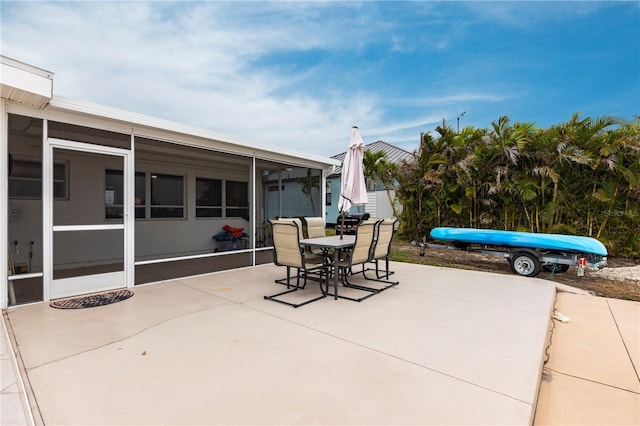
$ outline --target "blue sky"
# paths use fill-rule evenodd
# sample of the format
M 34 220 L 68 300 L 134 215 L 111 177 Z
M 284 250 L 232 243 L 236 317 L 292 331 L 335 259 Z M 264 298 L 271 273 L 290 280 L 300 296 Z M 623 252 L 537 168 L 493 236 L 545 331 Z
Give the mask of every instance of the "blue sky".
M 460 126 L 488 127 L 503 114 L 515 121 L 531 121 L 542 127 L 569 120 L 574 111 L 591 117 L 614 115 L 628 120 L 640 113 L 640 2 L 539 2 L 328 1 L 324 2 L 235 1 L 231 2 L 15 2 L 1 1 L 1 54 L 54 72 L 54 94 L 84 100 L 209 129 L 272 146 L 329 156 L 346 151 L 352 125 L 358 125 L 365 143 L 382 140 L 411 151 L 418 147 L 420 132 L 432 131 L 444 119 L 455 128 L 461 112 Z

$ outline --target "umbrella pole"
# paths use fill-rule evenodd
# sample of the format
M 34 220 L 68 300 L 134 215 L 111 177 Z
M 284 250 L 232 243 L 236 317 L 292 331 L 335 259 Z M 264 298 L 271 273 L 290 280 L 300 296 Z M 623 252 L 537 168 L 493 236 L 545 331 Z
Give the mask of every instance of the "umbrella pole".
M 341 241 L 343 239 L 344 229 L 344 212 L 345 211 L 341 212 L 341 224 L 340 237 Z

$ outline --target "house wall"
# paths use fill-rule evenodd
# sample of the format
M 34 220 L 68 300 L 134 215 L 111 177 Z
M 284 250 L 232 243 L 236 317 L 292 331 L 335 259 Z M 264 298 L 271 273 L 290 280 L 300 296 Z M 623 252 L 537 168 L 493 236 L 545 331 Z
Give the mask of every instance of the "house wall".
M 338 210 L 340 195 L 340 176 L 332 176 L 327 178 L 327 182 L 331 182 L 331 205 L 325 205 L 326 223 L 331 224 L 336 224 L 337 222 L 339 213 Z
M 141 159 L 136 161 L 136 171 L 181 175 L 185 177 L 186 219 L 143 219 L 135 221 L 135 261 L 208 253 L 223 249 L 220 243 L 211 238 L 220 231 L 224 225 L 245 228 L 245 232 L 250 233 L 250 222 L 241 218 L 195 218 L 195 177 L 202 177 L 249 182 L 249 164 L 235 165 L 229 168 L 206 167 L 195 165 L 184 159 L 178 163 L 169 155 L 155 155 L 152 160 Z M 105 219 L 105 169 L 122 170 L 122 160 L 116 157 L 92 155 L 56 149 L 53 160 L 66 162 L 68 166 L 68 200 L 54 200 L 54 225 L 72 225 L 110 223 L 115 221 Z M 122 232 L 112 231 L 73 232 L 73 239 L 69 233 L 54 233 L 54 264 L 57 269 L 111 263 L 122 260 Z M 14 263 L 27 265 L 31 261 L 31 272 L 42 272 L 42 199 L 20 199 L 10 198 L 9 202 L 10 218 L 8 234 Z M 40 161 L 40 151 L 32 148 L 42 145 L 37 139 L 23 137 L 20 141 L 14 140 L 11 145 L 12 155 L 16 158 Z M 31 259 L 29 259 L 29 242 L 34 241 Z M 258 192 L 258 204 L 262 198 Z M 96 183 L 88 187 L 87 182 Z
M 341 184 L 340 176 L 332 176 L 327 178 L 327 182 L 331 182 L 332 186 L 331 206 L 325 206 L 326 218 L 326 223 L 335 225 L 339 220 L 339 207 Z M 369 212 L 367 208 L 375 210 L 374 200 L 373 203 L 362 206 L 352 206 L 350 210 L 351 213 L 360 213 Z
M 277 189 L 278 183 L 270 182 L 266 185 L 265 192 L 265 207 L 267 220 L 279 217 L 320 216 L 322 206 L 319 202 L 319 191 L 315 188 L 311 191 L 314 198 L 314 203 L 315 211 L 313 210 L 309 198 L 302 192 L 300 184 L 296 182 L 287 182 L 283 181 L 281 186 L 282 202 L 281 213 L 279 209 L 278 193 Z
M 370 214 L 372 218 L 389 218 L 394 217 L 392 208 L 387 196 L 386 191 L 370 191 L 366 194 L 368 200 L 366 206 L 353 206 L 350 210 L 351 213 L 360 213 L 365 212 Z M 338 207 L 339 197 L 339 188 L 337 193 L 333 194 L 331 207 L 326 205 L 327 223 L 332 224 L 336 224 L 339 219 Z M 402 210 L 402 206 L 398 203 L 396 203 L 396 210 L 399 214 Z M 395 200 L 395 191 L 391 190 L 391 195 Z M 339 180 L 336 179 L 337 181 L 335 185 L 339 185 Z
M 389 218 L 394 217 L 394 213 L 388 198 L 386 191 L 382 190 L 369 193 L 371 199 L 374 204 L 373 208 L 371 213 L 372 217 L 383 218 Z M 402 206 L 396 202 L 396 210 L 399 214 L 402 210 Z M 395 199 L 395 191 L 392 190 L 390 196 L 391 194 L 392 199 Z
M 262 193 L 265 200 L 265 216 L 267 220 L 279 217 L 323 216 L 324 212 L 324 200 L 322 194 L 324 188 L 320 188 L 321 170 L 317 169 L 302 167 L 287 167 L 284 168 L 269 170 L 264 177 Z M 303 187 L 299 180 L 306 178 L 309 171 L 319 187 L 311 189 L 311 198 L 313 202 L 308 197 L 302 190 Z M 279 195 L 283 198 L 279 201 Z
M 278 211 L 278 201 L 277 182 L 270 181 L 268 185 L 275 189 L 270 191 L 266 188 L 265 193 L 268 219 L 272 219 L 279 215 L 284 217 L 305 216 L 314 216 L 309 200 L 301 191 L 299 183 L 292 181 L 282 180 L 282 194 L 283 198 L 281 215 Z M 393 211 L 385 190 L 376 190 L 367 192 L 368 202 L 363 206 L 351 206 L 350 213 L 369 213 L 371 217 L 382 218 L 393 217 Z M 340 176 L 332 176 L 327 178 L 327 184 L 331 186 L 330 206 L 326 204 L 326 199 L 321 203 L 324 210 L 327 224 L 336 224 L 339 220 L 340 181 Z M 396 202 L 396 211 L 401 212 L 401 205 Z M 320 197 L 314 188 L 314 196 L 317 201 Z M 316 202 L 316 215 L 321 214 Z M 391 196 L 395 200 L 395 191 L 391 190 Z
M 377 213 L 377 207 L 378 201 L 377 192 L 372 191 L 368 191 L 367 194 L 367 203 L 365 206 L 365 213 L 369 213 L 372 218 L 380 217 Z
M 250 222 L 241 218 L 196 218 L 195 207 L 195 177 L 209 177 L 212 173 L 210 169 L 190 167 L 188 172 L 184 174 L 186 181 L 186 219 L 152 219 L 136 220 L 135 227 L 135 261 L 207 253 L 224 250 L 222 243 L 216 241 L 212 238 L 226 225 L 238 228 L 244 228 L 246 233 L 250 234 Z M 171 166 L 166 165 L 160 169 L 156 166 L 142 162 L 136 165 L 136 171 L 152 171 L 159 173 L 177 174 L 181 166 L 177 165 Z M 215 178 L 242 181 L 247 181 L 248 169 L 245 173 L 215 173 Z
M 190 166 L 186 174 L 184 164 L 161 164 L 141 161 L 136 163 L 136 171 L 150 171 L 161 173 L 184 175 L 186 182 L 186 219 L 147 219 L 135 220 L 135 261 L 213 252 L 224 248 L 212 238 L 226 225 L 243 228 L 249 233 L 249 222 L 241 218 L 195 218 L 195 178 L 214 175 L 219 178 L 248 181 L 248 169 L 235 172 L 216 173 L 208 169 Z M 105 169 L 122 169 L 122 161 L 108 156 L 87 156 L 70 151 L 56 150 L 55 161 L 68 161 L 68 172 L 69 196 L 67 200 L 54 200 L 54 225 L 81 225 L 113 222 L 104 218 L 104 187 Z M 122 260 L 122 232 L 87 231 L 74 234 L 74 244 L 64 242 L 71 239 L 64 233 L 55 233 L 54 246 L 54 264 L 57 269 L 109 263 Z M 42 200 L 9 199 L 10 208 L 21 212 L 19 219 L 13 220 L 9 227 L 9 241 L 18 241 L 17 251 L 13 252 L 14 262 L 27 264 L 29 260 L 29 242 L 34 241 L 31 271 L 42 271 Z M 87 182 L 96 183 L 89 186 Z

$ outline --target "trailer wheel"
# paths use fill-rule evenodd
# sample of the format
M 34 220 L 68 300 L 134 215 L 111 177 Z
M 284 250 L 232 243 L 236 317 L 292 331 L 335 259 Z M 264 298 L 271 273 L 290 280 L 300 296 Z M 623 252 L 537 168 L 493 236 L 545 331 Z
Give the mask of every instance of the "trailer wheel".
M 541 269 L 541 265 L 539 259 L 533 254 L 522 251 L 521 252 L 517 252 L 512 255 L 510 260 L 510 264 L 512 271 L 520 275 L 528 277 L 534 277 L 538 275 Z

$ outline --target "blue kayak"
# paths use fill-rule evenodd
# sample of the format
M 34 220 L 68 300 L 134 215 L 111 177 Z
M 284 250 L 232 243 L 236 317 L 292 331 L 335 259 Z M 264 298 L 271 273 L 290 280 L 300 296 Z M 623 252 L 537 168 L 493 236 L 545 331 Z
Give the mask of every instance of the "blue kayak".
M 472 244 L 480 244 L 507 247 L 522 247 L 535 249 L 552 250 L 563 252 L 580 253 L 607 256 L 607 248 L 599 241 L 590 237 L 577 236 L 560 234 L 549 234 L 482 229 L 468 228 L 436 227 L 429 233 L 433 239 L 438 240 Z

